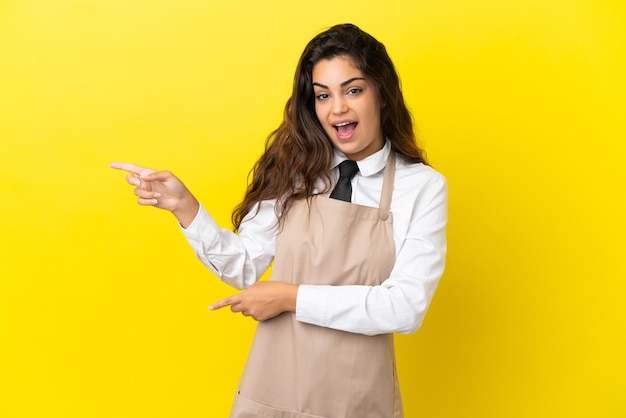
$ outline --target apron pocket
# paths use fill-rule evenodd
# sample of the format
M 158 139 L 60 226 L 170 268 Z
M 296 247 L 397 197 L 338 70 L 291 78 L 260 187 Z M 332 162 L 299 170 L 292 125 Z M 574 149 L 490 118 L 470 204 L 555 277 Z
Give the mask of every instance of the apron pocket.
M 322 416 L 276 408 L 260 403 L 244 397 L 238 392 L 236 396 L 230 416 L 230 418 L 253 418 L 260 417 L 283 418 L 328 418 Z

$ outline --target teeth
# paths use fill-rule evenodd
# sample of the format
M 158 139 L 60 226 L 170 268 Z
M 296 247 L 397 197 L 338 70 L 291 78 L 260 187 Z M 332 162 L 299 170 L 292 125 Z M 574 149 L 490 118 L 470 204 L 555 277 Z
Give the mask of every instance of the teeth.
M 346 126 L 352 123 L 350 122 L 343 122 L 345 123 L 336 124 L 335 127 L 339 127 Z

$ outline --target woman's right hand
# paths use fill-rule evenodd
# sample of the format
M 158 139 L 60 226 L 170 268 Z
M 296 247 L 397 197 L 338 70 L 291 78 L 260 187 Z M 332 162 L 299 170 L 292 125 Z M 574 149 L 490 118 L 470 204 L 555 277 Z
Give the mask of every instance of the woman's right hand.
M 135 186 L 134 193 L 138 198 L 137 203 L 144 206 L 152 206 L 170 211 L 174 214 L 183 228 L 187 227 L 193 220 L 197 214 L 199 208 L 199 204 L 197 200 L 186 187 L 181 180 L 169 171 L 158 171 L 133 164 L 114 162 L 110 164 L 111 168 L 122 170 L 127 172 L 126 181 L 131 185 Z

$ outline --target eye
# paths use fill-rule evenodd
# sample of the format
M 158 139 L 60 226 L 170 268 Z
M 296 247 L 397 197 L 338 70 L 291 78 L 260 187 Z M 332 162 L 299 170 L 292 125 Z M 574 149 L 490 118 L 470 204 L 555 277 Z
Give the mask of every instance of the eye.
M 347 93 L 349 95 L 356 95 L 360 94 L 363 90 L 360 88 L 356 87 L 348 90 Z
M 320 101 L 325 100 L 329 97 L 329 95 L 325 93 L 321 93 L 315 96 L 316 100 Z

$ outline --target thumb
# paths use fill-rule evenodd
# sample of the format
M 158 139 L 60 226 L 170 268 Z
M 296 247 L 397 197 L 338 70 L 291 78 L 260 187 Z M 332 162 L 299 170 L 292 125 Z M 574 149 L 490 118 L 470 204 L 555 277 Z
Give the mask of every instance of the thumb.
M 161 181 L 163 182 L 168 180 L 175 176 L 169 171 L 153 171 L 146 174 L 142 173 L 141 175 L 141 179 L 148 182 Z

